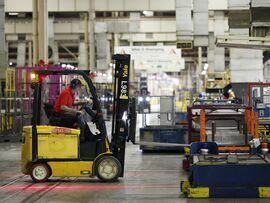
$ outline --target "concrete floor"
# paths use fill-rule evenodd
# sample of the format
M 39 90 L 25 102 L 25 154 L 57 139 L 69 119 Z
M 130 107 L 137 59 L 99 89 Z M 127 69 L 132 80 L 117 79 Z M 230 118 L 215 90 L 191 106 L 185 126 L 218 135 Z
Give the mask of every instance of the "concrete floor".
M 40 184 L 33 184 L 30 177 L 20 174 L 20 143 L 0 143 L 0 202 L 20 202 L 24 203 L 37 202 L 47 202 L 51 203 L 62 202 L 149 202 L 175 202 L 206 203 L 211 202 L 215 203 L 266 202 L 270 202 L 270 200 L 264 199 L 186 199 L 180 195 L 179 183 L 180 179 L 186 179 L 187 174 L 181 170 L 181 165 L 182 155 L 174 154 L 166 154 L 162 153 L 154 154 L 150 153 L 144 154 L 139 150 L 138 146 L 128 144 L 126 156 L 126 162 L 125 177 L 114 183 L 100 183 L 98 179 L 78 178 L 52 178 L 49 182 Z
M 27 203 L 36 202 L 41 203 L 50 202 L 48 203 L 77 202 L 102 202 L 100 203 L 109 202 L 151 202 L 155 203 L 164 202 L 168 203 L 172 202 L 187 203 L 245 203 L 258 202 L 263 203 L 270 202 L 270 200 L 258 199 L 187 199 L 182 196 L 180 192 L 180 180 L 187 180 L 187 173 L 182 170 L 182 163 L 183 155 L 175 153 L 142 153 L 138 145 L 127 144 L 125 171 L 125 177 L 114 183 L 101 183 L 98 179 L 84 178 L 51 178 L 47 183 L 37 184 L 33 184 L 31 178 L 20 173 L 20 143 L 0 143 L 0 202 L 8 202 L 12 203 L 16 202 Z M 141 127 L 142 123 L 141 115 L 138 115 L 137 128 Z M 157 117 L 153 115 L 149 116 L 149 121 L 154 121 Z M 111 132 L 111 123 L 107 121 L 108 132 Z M 137 138 L 139 130 L 137 129 Z

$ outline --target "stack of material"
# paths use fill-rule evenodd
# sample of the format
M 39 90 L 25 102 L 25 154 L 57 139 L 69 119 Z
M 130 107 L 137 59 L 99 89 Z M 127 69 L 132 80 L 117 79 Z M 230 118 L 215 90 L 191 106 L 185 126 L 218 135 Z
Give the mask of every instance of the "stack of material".
M 194 46 L 208 46 L 208 0 L 202 0 L 200 1 L 193 1 L 193 17 L 194 35 Z
M 251 0 L 251 3 L 252 7 L 270 7 L 270 1 L 264 0 Z
M 192 0 L 176 0 L 176 28 L 177 40 L 192 40 L 193 38 L 192 33 L 193 35 L 193 29 L 191 12 L 192 8 Z
M 263 67 L 262 60 L 263 56 L 261 50 L 255 50 L 237 49 L 231 48 L 230 51 L 230 60 L 231 78 L 231 82 L 263 82 L 264 79 L 263 74 Z
M 251 32 L 252 36 L 257 37 L 269 37 L 270 29 L 270 23 L 269 25 L 270 17 L 270 11 L 269 13 L 270 7 L 270 1 L 268 0 L 251 0 L 251 9 L 250 7 L 251 13 Z M 263 58 L 264 66 L 264 76 L 265 82 L 269 82 L 270 80 L 270 59 L 269 61 L 270 56 L 270 52 L 268 51 L 269 52 L 264 52 L 264 60 Z
M 263 81 L 263 76 L 262 55 L 262 51 L 258 50 L 236 49 L 230 48 L 230 60 L 231 78 L 231 82 L 258 82 Z M 250 0 L 238 0 L 240 1 L 228 0 L 229 13 L 229 17 L 230 35 L 245 36 L 249 36 L 250 16 Z
M 233 0 L 229 0 L 228 2 L 228 6 L 229 10 L 244 10 L 249 9 L 250 0 L 236 0 L 238 1 Z
M 97 52 L 97 66 L 98 70 L 106 70 L 108 69 L 108 65 L 110 61 L 110 45 L 108 40 L 107 39 L 106 33 L 98 33 L 100 34 L 96 34 Z
M 223 48 L 218 47 L 214 46 L 210 46 L 209 52 L 211 55 L 211 51 L 212 52 L 214 60 L 213 67 L 214 65 L 214 71 L 219 72 L 223 72 L 225 68 L 225 49 Z M 215 11 L 214 14 L 214 35 L 210 36 L 209 35 L 210 40 L 210 41 L 214 42 L 213 40 L 215 36 L 220 35 L 224 35 L 224 34 L 227 30 L 226 31 L 226 26 L 223 26 L 227 23 L 226 22 L 223 11 Z M 209 65 L 211 69 L 211 65 L 209 63 Z M 210 38 L 211 36 L 213 39 Z

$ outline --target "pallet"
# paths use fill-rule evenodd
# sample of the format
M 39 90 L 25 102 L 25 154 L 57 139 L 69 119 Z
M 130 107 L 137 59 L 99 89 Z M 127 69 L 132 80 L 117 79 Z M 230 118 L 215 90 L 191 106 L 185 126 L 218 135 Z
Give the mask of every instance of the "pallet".
M 192 187 L 188 181 L 181 181 L 181 192 L 188 198 L 270 198 L 270 187 L 209 187 Z

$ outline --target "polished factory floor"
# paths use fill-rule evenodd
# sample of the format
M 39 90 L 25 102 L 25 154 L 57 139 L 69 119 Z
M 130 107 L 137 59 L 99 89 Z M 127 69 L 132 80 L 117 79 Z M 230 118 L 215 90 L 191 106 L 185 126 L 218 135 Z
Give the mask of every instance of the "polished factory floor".
M 183 155 L 159 153 L 154 154 L 150 153 L 145 154 L 140 151 L 138 146 L 129 144 L 127 148 L 126 160 L 125 177 L 114 183 L 101 183 L 98 179 L 78 178 L 52 178 L 49 182 L 40 184 L 33 184 L 30 177 L 20 174 L 20 143 L 0 143 L 0 202 L 20 202 L 24 203 L 39 202 L 59 203 L 62 202 L 142 202 L 152 202 L 156 203 L 161 202 L 187 202 L 206 203 L 210 202 L 214 203 L 263 202 L 270 202 L 270 200 L 264 199 L 186 199 L 180 195 L 179 183 L 180 179 L 185 179 L 188 175 L 181 170 L 181 162 Z
M 33 184 L 30 177 L 20 174 L 20 143 L 0 143 L 0 202 L 20 203 L 29 203 L 34 202 L 43 203 L 47 202 L 51 203 L 78 202 L 86 203 L 87 202 L 125 202 L 139 202 L 168 203 L 172 202 L 187 203 L 242 203 L 261 202 L 263 203 L 270 202 L 270 200 L 258 199 L 187 199 L 182 196 L 180 192 L 180 180 L 187 180 L 187 173 L 182 171 L 182 163 L 183 155 L 176 153 L 142 153 L 138 145 L 127 144 L 125 171 L 125 177 L 114 183 L 101 183 L 98 179 L 82 178 L 51 178 L 49 182 L 40 184 Z M 147 124 L 158 124 L 156 115 L 148 115 Z M 143 120 L 141 115 L 138 115 L 137 127 L 143 126 Z M 107 122 L 108 132 L 110 132 L 110 122 Z M 140 131 L 137 129 L 137 133 Z

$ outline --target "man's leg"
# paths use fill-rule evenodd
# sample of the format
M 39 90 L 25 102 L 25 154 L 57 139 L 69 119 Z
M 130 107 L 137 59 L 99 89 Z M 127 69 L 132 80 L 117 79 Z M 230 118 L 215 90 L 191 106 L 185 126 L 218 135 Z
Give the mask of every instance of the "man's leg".
M 75 124 L 77 124 L 80 128 L 81 133 L 80 134 L 82 140 L 82 138 L 86 139 L 87 135 L 85 135 L 86 133 L 88 134 L 90 130 L 89 130 L 88 126 L 83 117 L 81 114 L 77 114 L 75 115 L 67 113 L 62 113 L 64 114 L 60 114 L 62 126 L 65 127 L 74 128 Z
M 74 128 L 74 125 L 77 121 L 77 117 L 74 115 L 66 113 L 62 113 L 60 114 L 61 122 L 61 126 L 65 127 Z

